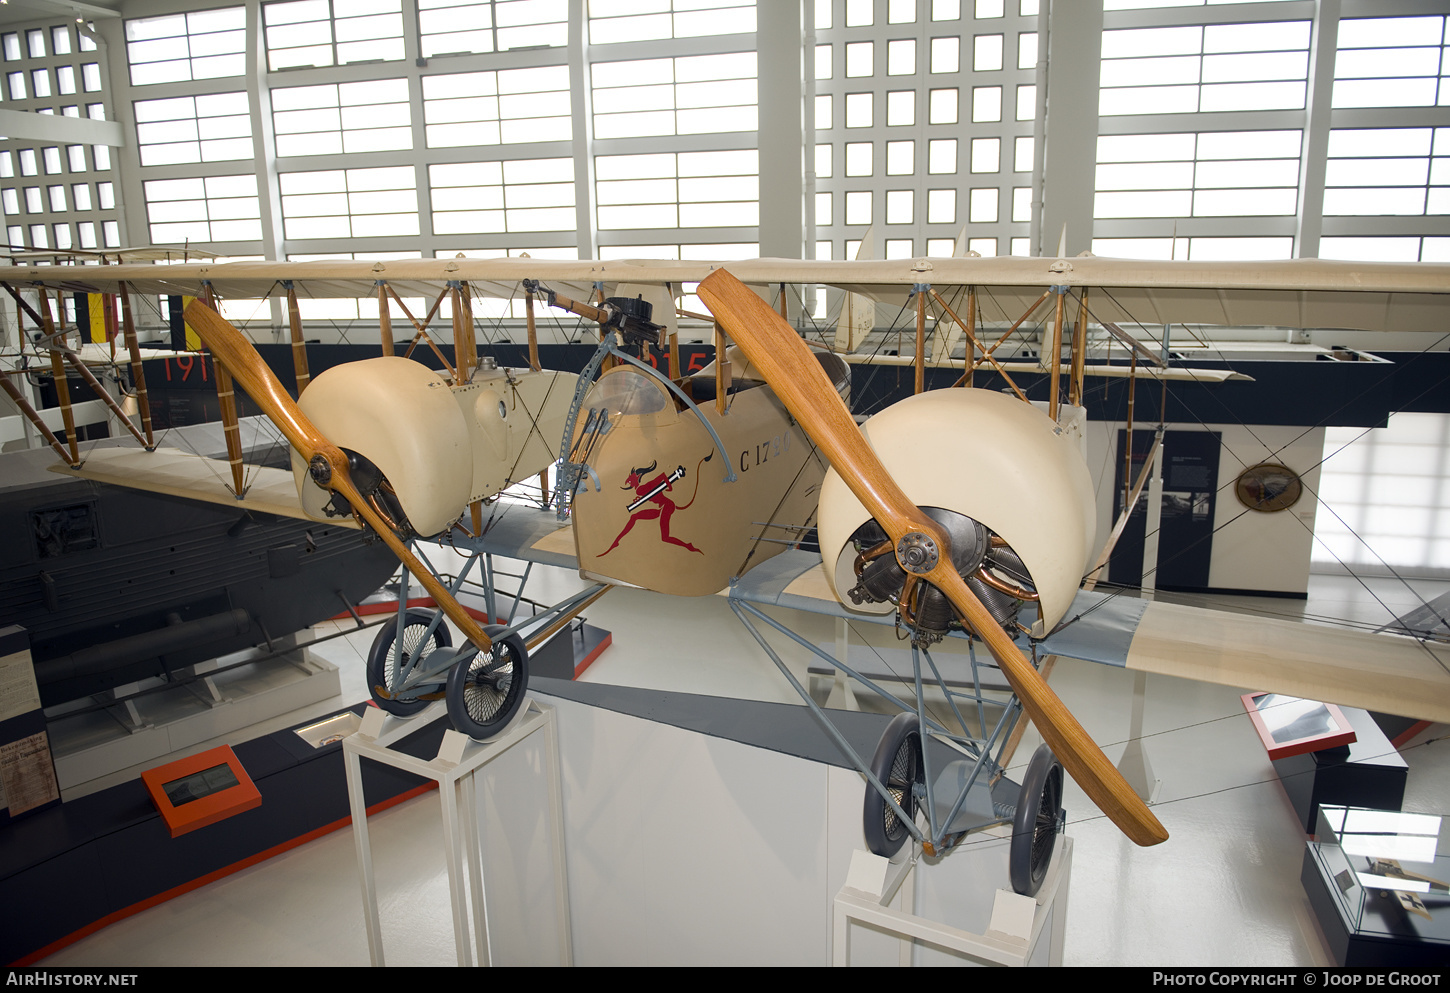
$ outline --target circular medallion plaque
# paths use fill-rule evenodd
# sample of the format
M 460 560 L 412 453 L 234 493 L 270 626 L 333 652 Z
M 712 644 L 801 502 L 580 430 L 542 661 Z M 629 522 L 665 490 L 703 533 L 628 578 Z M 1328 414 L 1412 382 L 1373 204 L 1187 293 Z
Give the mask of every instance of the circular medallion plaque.
M 1238 478 L 1235 485 L 1235 493 L 1239 501 L 1247 508 L 1262 512 L 1275 512 L 1287 509 L 1295 504 L 1302 497 L 1303 487 L 1300 478 L 1294 471 L 1280 464 L 1270 463 L 1261 463 L 1245 470 Z

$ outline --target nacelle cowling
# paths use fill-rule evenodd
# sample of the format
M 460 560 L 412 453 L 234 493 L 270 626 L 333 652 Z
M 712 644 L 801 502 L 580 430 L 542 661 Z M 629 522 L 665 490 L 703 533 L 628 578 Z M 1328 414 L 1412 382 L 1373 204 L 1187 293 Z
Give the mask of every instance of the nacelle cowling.
M 299 400 L 299 408 L 329 441 L 341 448 L 361 454 L 375 465 L 394 488 L 397 499 L 414 530 L 421 535 L 434 535 L 449 527 L 469 501 L 473 478 L 473 456 L 469 425 L 444 376 L 420 363 L 397 356 L 381 356 L 332 367 L 313 379 Z M 304 512 L 320 521 L 329 519 L 324 508 L 332 495 L 311 481 L 298 455 L 293 451 L 293 467 Z
M 1077 592 L 1096 539 L 1096 508 L 1092 479 L 1078 446 L 1037 408 L 1002 393 L 960 388 L 931 391 L 902 400 L 868 420 L 862 430 L 884 467 L 916 506 L 949 509 L 978 521 L 1005 540 L 1027 566 L 1039 597 L 1040 616 L 1031 631 L 1034 637 L 1044 636 L 1065 614 Z M 853 605 L 844 594 L 856 584 L 851 536 L 872 517 L 833 468 L 822 483 L 817 528 L 826 572 L 838 597 L 848 610 L 883 613 L 895 609 L 890 603 Z

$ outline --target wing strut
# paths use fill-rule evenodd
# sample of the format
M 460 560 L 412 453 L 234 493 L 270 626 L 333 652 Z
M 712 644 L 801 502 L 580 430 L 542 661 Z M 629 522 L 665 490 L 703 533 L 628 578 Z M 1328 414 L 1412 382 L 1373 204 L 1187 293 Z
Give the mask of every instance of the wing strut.
M 243 498 L 245 491 L 240 430 L 233 378 L 224 358 L 212 350 L 221 417 L 233 483 L 233 494 L 239 500 Z M 204 304 L 208 310 L 214 313 L 216 306 L 212 285 L 209 280 L 203 280 Z
M 146 438 L 146 447 L 149 452 L 156 448 L 143 361 L 141 357 L 132 312 L 127 282 L 123 280 L 119 284 L 119 293 L 121 304 L 123 333 L 130 357 L 133 385 L 136 395 Z
M 291 342 L 298 397 L 300 397 L 310 381 L 310 375 L 298 300 L 295 289 L 294 280 L 282 280 L 286 295 Z

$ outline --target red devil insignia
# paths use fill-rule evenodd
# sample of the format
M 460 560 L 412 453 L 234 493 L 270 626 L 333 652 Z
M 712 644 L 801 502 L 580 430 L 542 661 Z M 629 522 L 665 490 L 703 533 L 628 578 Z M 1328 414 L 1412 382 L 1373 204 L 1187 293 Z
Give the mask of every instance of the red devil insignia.
M 697 464 L 695 489 L 689 501 L 679 506 L 666 494 L 673 491 L 673 485 L 688 475 L 683 465 L 668 473 L 661 472 L 646 480 L 647 476 L 657 469 L 657 460 L 646 466 L 632 469 L 622 489 L 634 491 L 636 498 L 626 508 L 631 516 L 610 547 L 595 557 L 602 557 L 614 549 L 639 521 L 658 519 L 660 523 L 660 537 L 663 542 L 675 545 L 696 553 L 704 554 L 695 546 L 670 534 L 670 521 L 676 511 L 689 509 L 698 495 L 700 465 L 712 458 L 713 451 Z

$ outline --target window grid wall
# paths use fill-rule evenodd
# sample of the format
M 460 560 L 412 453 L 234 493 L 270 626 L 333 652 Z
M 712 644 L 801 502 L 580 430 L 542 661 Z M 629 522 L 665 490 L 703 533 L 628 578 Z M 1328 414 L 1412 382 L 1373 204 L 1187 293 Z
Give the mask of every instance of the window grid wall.
M 143 166 L 250 159 L 254 154 L 247 94 L 243 91 L 136 101 L 133 105 L 139 157 Z
M 418 198 L 414 170 L 411 166 L 355 168 L 279 174 L 279 184 L 285 231 L 289 242 L 322 239 L 360 239 L 383 236 L 416 236 L 419 232 Z
M 428 148 L 441 148 L 570 140 L 571 120 L 568 65 L 557 65 L 479 72 L 426 75 L 421 78 L 426 140 Z
M 125 26 L 125 49 L 132 85 L 137 86 L 241 76 L 245 70 L 245 9 L 239 5 L 221 8 L 127 20 Z
M 332 155 L 410 149 L 412 145 L 408 79 L 370 79 L 348 83 L 274 88 L 270 91 L 277 156 Z
M 567 0 L 417 0 L 421 55 L 426 58 L 449 55 L 506 52 L 515 48 L 562 47 L 567 44 Z
M 1305 107 L 1311 25 L 1308 20 L 1104 30 L 1099 104 L 1101 116 L 1158 113 L 1212 113 L 1229 111 L 1298 110 Z
M 569 158 L 472 162 L 433 165 L 428 168 L 433 230 L 438 234 L 549 232 L 567 229 L 574 221 L 575 191 L 573 160 Z
M 603 139 L 754 131 L 758 128 L 756 73 L 756 54 L 751 52 L 615 62 L 595 62 L 591 67 L 594 136 Z
M 592 46 L 662 39 L 679 39 L 755 32 L 755 0 L 659 0 L 649 3 L 640 3 L 633 0 L 587 0 L 589 41 Z
M 1328 258 L 1387 261 L 1439 261 L 1450 257 L 1450 241 L 1446 218 L 1446 139 L 1436 126 L 1450 125 L 1450 69 L 1446 64 L 1445 15 L 1426 16 L 1425 5 L 1387 3 L 1347 5 L 1338 32 L 1326 158 L 1322 235 L 1313 254 Z M 1369 146 L 1372 141 L 1385 142 L 1379 149 Z
M 951 253 L 962 232 L 979 255 L 1025 253 L 1031 218 L 1032 142 L 1036 110 L 1037 12 L 1035 2 L 980 3 L 920 0 L 879 4 L 843 2 L 818 4 L 814 65 L 816 80 L 816 232 L 818 257 L 852 258 L 868 226 L 877 227 L 873 253 L 883 258 Z
M 602 258 L 649 257 L 708 244 L 730 253 L 732 246 L 757 243 L 759 198 L 756 0 L 663 0 L 643 6 L 616 0 L 589 0 L 586 6 L 591 61 L 586 68 L 591 108 L 592 189 L 579 191 L 581 202 L 589 203 L 595 253 Z M 640 58 L 668 44 L 668 57 Z
M 97 249 L 121 245 L 121 227 L 111 150 L 108 145 L 56 140 L 0 138 L 0 207 L 5 215 L 6 239 L 12 249 Z M 24 25 L 0 33 L 0 63 L 6 77 L 0 90 L 0 107 L 11 111 L 103 121 L 108 119 L 109 83 L 105 54 L 94 38 L 70 18 Z
M 256 241 L 261 239 L 260 214 L 256 177 L 250 174 L 149 181 L 145 183 L 149 228 L 152 242 L 157 244 Z
M 136 135 L 137 186 L 145 227 L 155 237 L 177 237 L 184 222 L 153 223 L 147 191 L 176 188 L 149 184 L 206 177 L 209 161 L 268 160 L 269 145 L 281 175 L 258 185 L 261 236 L 255 242 L 218 246 L 226 254 L 294 254 L 298 247 L 339 238 L 367 238 L 383 250 L 416 248 L 420 238 L 427 254 L 435 236 L 468 251 L 494 249 L 494 255 L 515 247 L 510 235 L 525 228 L 549 249 L 601 254 L 603 244 L 634 240 L 661 241 L 651 228 L 601 234 L 591 211 L 591 222 L 581 229 L 575 202 L 592 202 L 575 147 L 581 108 L 569 81 L 580 70 L 561 63 L 569 5 L 565 0 L 372 0 L 344 5 L 335 0 L 249 0 L 241 9 L 261 31 L 266 72 L 250 82 L 243 112 L 227 115 L 233 132 L 223 135 L 224 122 L 205 123 L 204 102 L 214 106 L 237 89 L 220 78 L 214 86 L 162 84 L 154 99 L 135 101 L 130 133 Z M 663 62 L 671 71 L 669 146 L 672 139 L 684 153 L 755 155 L 754 0 L 678 4 L 669 29 L 680 50 L 663 60 L 636 59 L 639 39 L 619 43 L 602 42 L 590 55 L 601 64 L 581 66 L 585 79 L 601 80 L 597 95 L 606 104 L 611 94 L 628 101 L 642 71 Z M 431 176 L 457 176 L 455 167 L 477 162 L 480 172 L 518 172 L 519 164 L 572 156 L 570 197 L 555 182 L 520 185 L 549 187 L 548 204 L 508 209 L 503 226 L 481 222 L 475 202 L 490 182 L 430 186 Z M 344 188 L 298 193 L 301 174 L 363 175 L 368 170 L 413 170 L 409 208 L 380 203 L 375 217 L 366 213 L 374 199 Z M 629 125 L 595 136 L 589 147 L 597 156 L 660 149 L 659 135 L 632 133 Z M 720 226 L 733 228 L 728 242 L 712 227 L 695 232 L 701 243 L 733 244 L 743 226 L 754 241 L 758 195 Z M 171 15 L 127 20 L 124 31 L 162 33 L 155 23 L 171 16 L 171 36 L 179 36 L 191 21 Z M 617 29 L 627 5 L 585 7 L 578 29 L 613 18 Z M 676 224 L 709 208 L 688 192 L 675 206 Z M 347 203 L 330 228 L 316 211 L 321 203 Z M 695 134 L 723 130 L 734 132 L 702 149 Z M 355 64 L 369 51 L 377 67 L 365 71 Z M 713 170 L 735 186 L 734 165 Z M 658 99 L 658 91 L 644 87 L 645 102 Z M 176 208 L 154 201 L 161 215 Z M 251 128 L 240 127 L 239 117 L 250 116 Z M 419 162 L 418 150 L 427 148 L 427 162 Z
M 378 249 L 438 251 L 435 237 L 462 251 L 510 250 L 510 232 L 433 231 L 436 206 L 452 187 L 430 188 L 427 165 L 546 160 L 574 155 L 574 226 L 563 202 L 549 208 L 561 225 L 535 243 L 591 254 L 669 245 L 755 243 L 754 224 L 686 229 L 616 227 L 623 203 L 602 203 L 604 186 L 579 169 L 576 135 L 584 132 L 592 161 L 627 155 L 754 152 L 755 135 L 742 116 L 725 132 L 700 133 L 686 121 L 755 113 L 753 73 L 682 79 L 679 69 L 754 56 L 754 4 L 739 0 L 654 4 L 586 3 L 576 29 L 587 33 L 591 64 L 562 64 L 570 8 L 564 0 L 363 0 L 251 0 L 183 13 L 159 12 L 103 25 L 128 63 L 108 73 L 102 53 L 64 22 L 20 26 L 4 44 L 7 106 L 103 119 L 114 95 L 137 151 L 118 150 L 138 166 L 129 229 L 153 231 L 145 191 L 149 182 L 263 170 L 270 142 L 289 172 L 403 167 L 428 154 L 414 175 L 420 204 L 418 235 L 377 234 Z M 1284 255 L 1435 259 L 1447 251 L 1437 128 L 1450 126 L 1443 114 L 1446 16 L 1406 0 L 1345 0 L 1324 93 L 1333 94 L 1326 125 L 1313 134 L 1312 15 L 1299 0 L 1191 4 L 1109 0 L 1104 17 L 1103 99 L 1144 86 L 1194 93 L 1194 116 L 1148 104 L 1100 118 L 1103 139 L 1189 135 L 1196 148 L 1173 159 L 1181 178 L 1134 181 L 1131 168 L 1150 161 L 1099 158 L 1094 245 L 1113 254 Z M 1025 252 L 1031 230 L 1037 16 L 1032 0 L 818 0 L 815 45 L 815 241 L 823 254 L 844 257 L 871 224 L 882 226 L 878 254 L 941 252 L 962 235 L 982 253 Z M 27 243 L 101 245 L 118 229 L 117 189 L 108 147 L 8 142 L 7 229 Z M 249 79 L 236 40 L 249 18 L 265 35 L 260 57 L 303 46 L 307 31 L 326 35 L 329 56 Z M 218 247 L 226 255 L 285 253 L 286 212 L 272 179 L 258 184 L 263 238 Z M 1260 135 L 1268 144 L 1297 131 L 1302 154 L 1255 151 L 1230 159 L 1205 158 L 1196 146 L 1218 135 Z M 1399 155 L 1345 153 L 1344 142 L 1380 131 L 1430 133 L 1432 149 Z M 1295 94 L 1253 109 L 1211 111 L 1213 86 Z M 361 66 L 338 45 L 390 44 L 376 67 Z M 1290 172 L 1311 175 L 1314 141 L 1331 144 L 1317 191 Z M 582 129 L 569 76 L 579 72 L 592 117 Z M 366 90 L 392 81 L 392 96 L 350 102 L 343 90 Z M 1344 178 L 1369 158 L 1386 168 L 1374 182 Z M 290 106 L 289 96 L 337 94 L 319 106 Z M 668 115 L 669 128 L 609 128 Z M 672 205 L 677 224 L 695 213 L 688 199 Z M 1318 215 L 1309 241 L 1301 244 L 1306 209 Z M 669 67 L 669 81 L 645 79 L 645 69 Z M 443 38 L 488 33 L 444 50 Z M 536 82 L 509 90 L 504 80 L 527 76 Z M 1162 50 L 1164 39 L 1178 38 L 1183 52 Z M 640 34 L 647 12 L 657 38 Z M 103 198 L 97 176 L 113 183 Z
M 1450 106 L 1450 65 L 1445 64 L 1446 18 L 1441 16 L 1352 18 L 1341 21 L 1337 42 L 1333 106 L 1337 108 L 1439 106 Z
M 1287 54 L 1299 50 L 1272 39 L 1300 35 L 1309 61 L 1317 56 L 1312 21 L 1304 21 L 1305 5 L 1260 1 L 1194 5 L 1136 0 L 1109 0 L 1106 5 L 1100 145 L 1093 250 L 1101 254 L 1162 258 L 1282 258 L 1300 256 L 1371 260 L 1443 259 L 1446 227 L 1438 213 L 1440 173 L 1431 174 L 1434 125 L 1450 124 L 1440 102 L 1446 16 L 1426 16 L 1424 6 L 1405 2 L 1344 2 L 1340 21 L 1328 25 L 1317 45 L 1329 47 L 1326 79 L 1301 81 Z M 1111 136 L 1125 140 L 1175 133 L 1181 138 L 1189 127 L 1200 140 L 1229 131 L 1260 135 L 1266 147 L 1291 130 L 1302 134 L 1298 176 L 1289 179 L 1290 156 L 1241 155 L 1264 168 L 1240 167 L 1253 179 L 1232 196 L 1162 179 L 1163 187 L 1124 197 L 1124 170 L 1103 157 L 1102 144 Z M 1254 91 L 1264 101 L 1256 108 L 1208 113 L 1186 107 L 1141 105 L 1159 112 L 1110 114 L 1112 83 L 1130 81 L 1112 64 L 1117 61 L 1163 74 L 1153 80 L 1162 91 L 1207 86 L 1210 56 L 1232 69 L 1231 53 L 1208 52 L 1210 36 L 1221 49 L 1225 39 L 1241 39 L 1236 47 L 1263 49 L 1258 82 L 1213 80 L 1213 85 Z M 1198 31 L 1203 40 L 1196 81 L 1163 79 L 1173 68 L 1182 70 L 1190 56 L 1162 51 L 1165 41 Z M 1304 88 L 1304 102 L 1295 105 L 1289 84 Z M 1371 148 L 1377 135 L 1398 144 Z M 1416 148 L 1398 153 L 1390 149 L 1410 144 Z
M 262 5 L 268 68 L 273 71 L 295 68 L 341 66 L 354 63 L 400 61 L 404 56 L 404 0 L 282 0 Z

